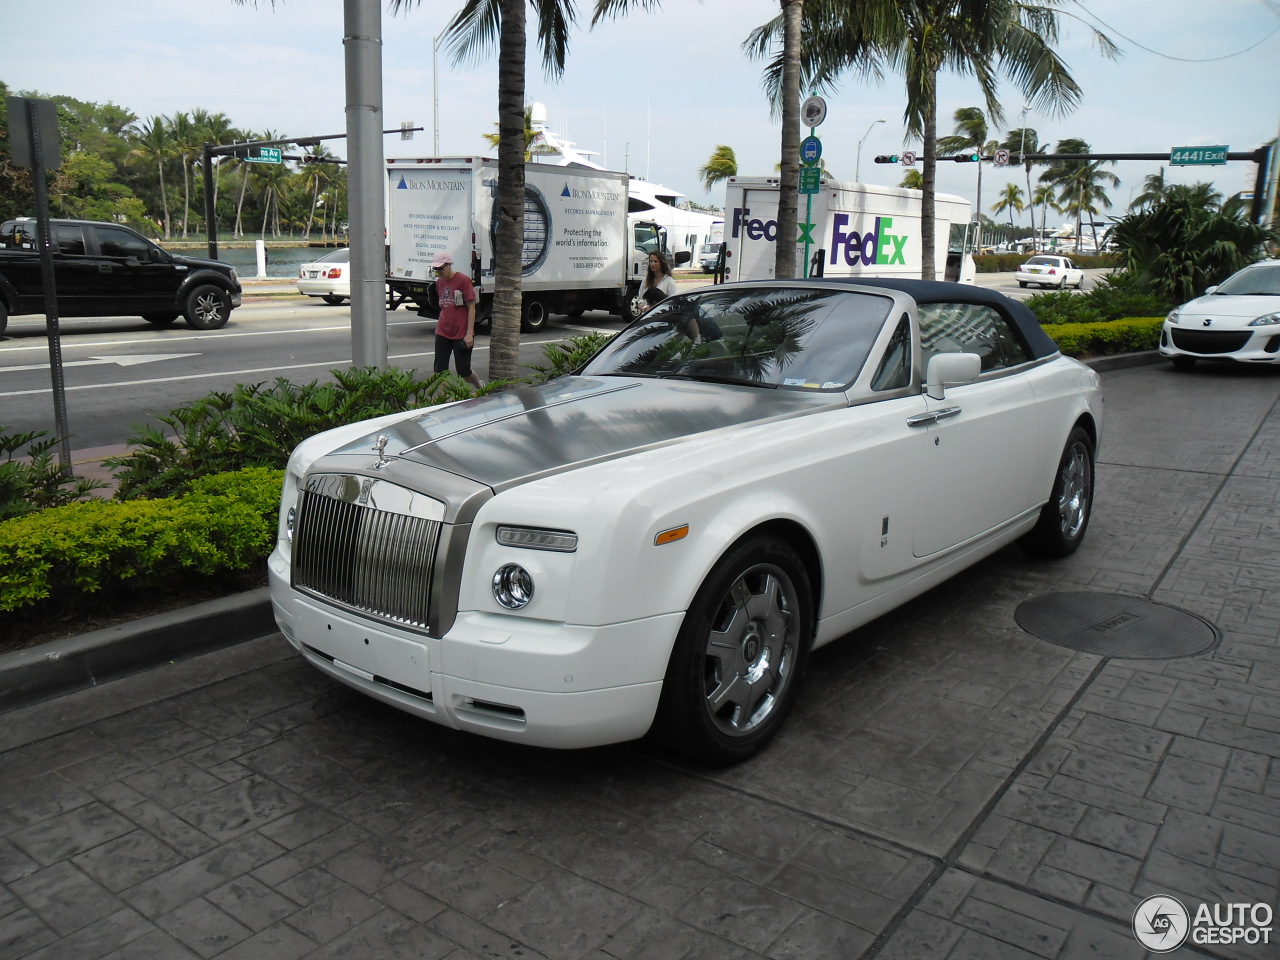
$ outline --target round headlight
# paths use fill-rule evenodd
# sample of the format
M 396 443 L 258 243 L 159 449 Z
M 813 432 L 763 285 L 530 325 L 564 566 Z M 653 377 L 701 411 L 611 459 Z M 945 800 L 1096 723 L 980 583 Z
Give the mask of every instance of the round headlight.
M 502 566 L 495 572 L 492 582 L 493 595 L 499 604 L 508 609 L 520 609 L 530 602 L 534 593 L 534 584 L 530 573 L 518 564 L 510 563 Z
M 296 515 L 296 507 L 290 507 L 286 516 L 286 531 L 285 529 L 286 540 L 292 544 L 294 537 L 294 531 Z

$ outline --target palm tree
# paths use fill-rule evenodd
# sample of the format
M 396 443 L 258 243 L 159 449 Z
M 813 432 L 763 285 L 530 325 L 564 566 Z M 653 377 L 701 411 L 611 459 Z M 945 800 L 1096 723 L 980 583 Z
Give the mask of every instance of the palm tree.
M 163 212 L 163 235 L 165 239 L 171 239 L 171 223 L 164 172 L 164 162 L 172 156 L 172 142 L 166 120 L 163 116 L 155 115 L 140 126 L 135 124 L 131 131 L 133 139 L 138 145 L 131 151 L 131 155 L 156 164 Z
M 1111 208 L 1111 202 L 1103 184 L 1118 186 L 1120 181 L 1116 174 L 1102 168 L 1104 161 L 1070 160 L 1054 160 L 1038 179 L 1059 188 L 1058 202 L 1065 211 L 1076 215 L 1076 253 L 1080 250 L 1081 228 L 1084 213 L 1089 213 L 1096 251 L 1097 240 L 1096 226 L 1092 226 L 1094 215 L 1102 208 Z M 1058 142 L 1055 152 L 1061 154 L 1089 154 L 1091 150 L 1089 143 L 1077 138 L 1066 138 Z
M 1024 159 L 1028 156 L 1040 155 L 1048 149 L 1048 145 L 1040 143 L 1036 129 L 1023 127 L 1010 129 L 1000 147 L 1009 151 L 1011 155 L 1018 158 L 1015 162 L 1021 163 L 1025 166 L 1026 186 L 1026 194 L 1029 198 L 1032 194 L 1031 175 L 1032 161 Z M 1033 236 L 1035 235 L 1034 204 L 1028 203 L 1031 222 L 1030 227 Z
M 981 247 L 981 224 L 982 164 L 981 157 L 990 147 L 987 119 L 980 107 L 963 107 L 956 110 L 954 116 L 955 129 L 952 135 L 937 138 L 937 150 L 947 153 L 962 153 L 977 152 L 980 158 L 977 164 L 977 175 L 974 218 L 978 225 L 974 240 L 975 246 Z
M 1080 100 L 1081 90 L 1053 49 L 1059 34 L 1059 8 L 1071 0 L 864 0 L 854 6 L 845 0 L 807 0 L 801 59 L 807 76 L 819 88 L 828 88 L 846 69 L 879 79 L 887 69 L 901 73 L 906 82 L 907 104 L 904 112 L 908 133 L 923 140 L 923 192 L 921 208 L 922 278 L 935 277 L 935 214 L 937 78 L 944 69 L 976 79 L 983 94 L 988 118 L 997 124 L 1004 118 L 996 86 L 1000 73 L 1010 80 L 1033 106 L 1056 114 L 1071 110 Z M 759 29 L 748 42 L 759 53 L 763 32 L 777 33 L 772 23 Z M 1095 39 L 1104 52 L 1114 53 L 1114 44 L 1095 29 Z M 777 70 L 771 65 L 768 82 L 778 82 Z
M 526 104 L 524 111 L 524 161 L 529 162 L 532 158 L 532 146 L 538 135 L 533 129 L 531 123 L 531 105 Z M 501 137 L 500 130 L 500 124 L 494 123 L 495 132 L 482 135 L 485 139 L 496 151 L 500 146 Z
M 1130 203 L 1127 209 L 1131 212 L 1143 210 L 1155 205 L 1163 200 L 1169 186 L 1165 176 L 1165 169 L 1162 165 L 1156 174 L 1150 174 L 1145 177 L 1143 183 L 1143 192 L 1137 195 Z
M 229 118 L 223 113 L 208 114 L 203 111 L 196 111 L 202 118 L 199 131 L 200 141 L 219 145 L 230 143 L 236 139 L 236 132 Z M 208 208 L 214 211 L 216 231 L 216 209 L 223 158 L 218 156 L 213 158 L 213 196 Z
M 924 185 L 923 176 L 919 169 L 913 167 L 907 169 L 899 186 L 905 188 L 918 190 L 922 190 Z
M 181 166 L 183 177 L 183 197 L 182 230 L 181 234 L 184 239 L 188 236 L 188 224 L 190 208 L 190 162 L 197 148 L 196 142 L 198 137 L 197 129 L 190 114 L 180 111 L 169 118 L 168 124 L 173 142 L 174 149 Z
M 325 189 L 332 179 L 332 170 L 333 164 L 325 161 L 335 158 L 325 145 L 318 144 L 309 148 L 305 156 L 313 159 L 305 161 L 301 172 L 304 183 L 310 185 L 312 189 L 309 212 L 305 220 L 304 238 L 309 239 L 319 201 L 319 195 Z M 323 240 L 324 224 L 323 218 L 321 222 Z
M 774 55 L 766 74 L 773 104 L 781 116 L 780 180 L 776 235 L 780 238 L 798 238 L 798 196 L 800 161 L 799 157 L 802 30 L 806 0 L 779 0 L 780 15 L 754 32 L 745 44 L 759 56 Z M 592 25 L 606 16 L 615 15 L 636 6 L 649 10 L 661 7 L 661 0 L 597 0 Z M 781 278 L 796 276 L 797 243 L 779 241 L 775 246 L 774 276 Z M 833 0 L 815 0 L 829 3 Z
M 522 293 L 521 283 L 525 188 L 524 168 L 526 0 L 467 0 L 445 27 L 456 62 L 477 58 L 492 46 L 497 46 L 499 127 L 497 193 L 495 207 L 495 274 L 490 346 L 490 379 L 517 379 L 520 372 L 518 356 Z M 543 67 L 548 75 L 557 79 L 564 71 L 569 31 L 576 19 L 574 0 L 533 0 Z M 420 0 L 392 0 L 393 11 L 415 7 Z
M 1006 210 L 1009 210 L 1009 225 L 1013 227 L 1013 214 L 1023 212 L 1026 206 L 1023 200 L 1023 190 L 1017 185 L 1009 181 L 1001 192 L 997 203 L 992 206 L 992 212 L 998 215 Z
M 735 152 L 730 146 L 722 144 L 716 147 L 706 163 L 700 168 L 698 172 L 706 189 L 710 190 L 713 185 L 736 175 L 738 171 Z
M 1036 205 L 1040 205 L 1042 216 L 1040 241 L 1042 244 L 1047 225 L 1047 213 L 1050 208 L 1061 214 L 1062 210 L 1057 201 L 1057 195 L 1053 185 L 1043 184 L 1036 188 L 1030 199 L 1030 206 L 1033 210 Z M 1037 243 L 1037 250 L 1041 244 Z

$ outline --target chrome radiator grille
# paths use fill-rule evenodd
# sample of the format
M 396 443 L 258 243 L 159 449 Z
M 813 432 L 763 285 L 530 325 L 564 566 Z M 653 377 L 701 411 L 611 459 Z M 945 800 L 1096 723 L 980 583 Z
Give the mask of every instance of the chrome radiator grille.
M 384 510 L 361 501 L 355 477 L 312 476 L 303 492 L 295 526 L 292 573 L 294 587 L 300 590 L 333 601 L 357 611 L 402 626 L 426 630 L 430 621 L 429 596 L 440 522 Z

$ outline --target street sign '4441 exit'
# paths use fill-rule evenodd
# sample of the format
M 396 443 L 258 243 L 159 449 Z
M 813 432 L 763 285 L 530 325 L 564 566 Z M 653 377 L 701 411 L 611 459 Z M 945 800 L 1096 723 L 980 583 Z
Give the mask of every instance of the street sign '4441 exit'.
M 1170 160 L 1171 165 L 1212 165 L 1225 164 L 1227 160 L 1228 146 L 1223 145 L 1215 146 L 1188 146 L 1175 148 L 1171 151 Z

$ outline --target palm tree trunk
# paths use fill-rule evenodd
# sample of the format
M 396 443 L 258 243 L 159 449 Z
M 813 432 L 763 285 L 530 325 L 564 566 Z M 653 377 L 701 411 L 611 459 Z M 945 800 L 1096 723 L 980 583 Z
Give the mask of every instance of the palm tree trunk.
M 501 19 L 499 43 L 499 109 L 498 186 L 496 208 L 494 297 L 490 341 L 489 379 L 516 379 L 518 375 L 518 357 L 522 293 L 522 261 L 525 183 L 524 154 L 525 28 L 526 0 L 501 0 Z M 458 269 L 469 270 L 471 264 L 457 264 Z
M 171 239 L 170 214 L 167 201 L 167 194 L 163 170 L 163 160 L 157 160 L 158 165 L 159 183 L 161 195 L 164 221 L 164 235 L 165 239 Z
M 935 194 L 937 156 L 936 107 L 936 74 L 934 72 L 932 88 L 927 95 L 927 104 L 923 127 L 923 188 L 921 202 L 921 278 L 925 280 L 935 280 L 936 245 Z
M 185 240 L 188 235 L 188 223 L 190 208 L 190 180 L 187 154 L 183 154 L 181 158 L 181 162 L 183 170 L 184 192 L 184 204 L 182 226 L 182 235 Z
M 242 183 L 236 207 L 236 215 L 233 235 L 238 239 L 243 235 L 242 214 L 242 210 L 248 184 L 248 173 L 242 166 L 241 172 L 242 178 Z
M 800 120 L 799 115 L 801 24 L 804 0 L 780 0 L 782 6 L 784 46 L 782 89 L 781 173 L 780 177 L 774 276 L 780 278 L 796 277 L 797 239 Z

